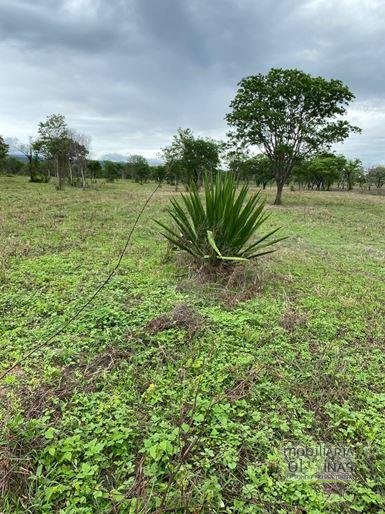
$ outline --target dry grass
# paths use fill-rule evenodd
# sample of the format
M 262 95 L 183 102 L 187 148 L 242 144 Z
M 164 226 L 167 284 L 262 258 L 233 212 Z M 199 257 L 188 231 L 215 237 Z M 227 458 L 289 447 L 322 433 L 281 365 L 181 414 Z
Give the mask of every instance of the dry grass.
M 169 313 L 167 313 L 153 319 L 147 324 L 146 329 L 150 334 L 155 334 L 162 331 L 175 328 L 180 328 L 186 330 L 190 338 L 202 327 L 203 319 L 196 311 L 184 303 L 180 303 Z

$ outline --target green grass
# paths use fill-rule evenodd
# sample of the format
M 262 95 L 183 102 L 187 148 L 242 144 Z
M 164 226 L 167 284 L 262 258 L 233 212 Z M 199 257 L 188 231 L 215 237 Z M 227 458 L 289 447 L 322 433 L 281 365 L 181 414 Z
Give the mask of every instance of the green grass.
M 166 186 L 160 189 L 143 216 L 117 274 L 89 308 L 52 343 L 21 364 L 0 384 L 0 513 L 210 512 L 262 513 L 385 512 L 385 237 L 385 203 L 381 197 L 355 193 L 285 192 L 284 207 L 270 207 L 272 214 L 266 228 L 283 225 L 282 234 L 288 236 L 277 252 L 231 274 L 214 279 L 197 272 L 187 261 L 171 255 L 153 220 L 166 220 L 165 208 L 174 192 Z M 113 267 L 138 210 L 153 186 L 126 183 L 99 184 L 97 189 L 56 191 L 53 184 L 30 184 L 26 178 L 0 178 L 0 371 L 8 367 L 62 324 L 83 303 Z M 282 448 L 290 442 L 301 444 L 345 444 L 355 452 L 355 479 L 343 484 L 325 484 L 316 480 L 296 481 L 286 479 Z

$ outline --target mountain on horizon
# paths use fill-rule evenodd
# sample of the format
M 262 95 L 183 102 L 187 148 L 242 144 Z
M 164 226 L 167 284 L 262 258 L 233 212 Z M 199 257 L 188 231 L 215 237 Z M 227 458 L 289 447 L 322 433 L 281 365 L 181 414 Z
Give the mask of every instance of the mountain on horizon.
M 102 161 L 103 161 L 107 160 L 117 162 L 127 162 L 128 155 L 125 155 L 117 153 L 109 153 L 103 155 L 97 160 Z M 153 166 L 160 165 L 164 163 L 161 159 L 153 158 L 147 158 L 148 163 Z
M 25 155 L 20 152 L 14 152 L 12 151 L 8 153 L 8 156 L 11 157 L 16 158 L 21 161 L 26 162 L 28 161 L 28 159 Z

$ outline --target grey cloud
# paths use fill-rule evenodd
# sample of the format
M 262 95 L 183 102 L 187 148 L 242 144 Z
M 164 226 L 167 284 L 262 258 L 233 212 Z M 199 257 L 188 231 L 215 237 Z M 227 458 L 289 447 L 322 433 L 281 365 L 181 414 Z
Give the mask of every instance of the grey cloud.
M 102 52 L 114 46 L 119 47 L 122 43 L 135 45 L 136 37 L 134 24 L 122 24 L 122 20 L 133 21 L 127 14 L 127 6 L 122 2 L 111 3 L 98 1 L 88 2 L 78 2 L 79 8 L 73 11 L 65 8 L 70 2 L 41 1 L 29 2 L 16 0 L 0 4 L 0 34 L 1 40 L 20 45 L 28 49 L 38 49 L 42 50 L 61 49 L 74 50 L 82 54 Z M 119 17 L 120 10 L 124 13 L 124 17 Z
M 165 145 L 179 126 L 188 126 L 201 133 L 221 138 L 226 132 L 224 117 L 239 80 L 244 76 L 266 71 L 272 66 L 297 67 L 311 73 L 343 79 L 357 95 L 354 111 L 355 122 L 364 126 L 364 135 L 348 141 L 343 148 L 346 153 L 363 157 L 366 161 L 385 159 L 378 147 L 382 142 L 385 102 L 384 80 L 385 76 L 385 3 L 374 0 L 209 0 L 39 0 L 32 2 L 17 0 L 0 0 L 0 54 L 3 70 L 0 80 L 0 93 L 4 106 L 0 120 L 0 134 L 23 137 L 34 132 L 38 122 L 51 112 L 64 112 L 73 126 L 92 135 L 94 154 L 143 152 L 152 157 Z

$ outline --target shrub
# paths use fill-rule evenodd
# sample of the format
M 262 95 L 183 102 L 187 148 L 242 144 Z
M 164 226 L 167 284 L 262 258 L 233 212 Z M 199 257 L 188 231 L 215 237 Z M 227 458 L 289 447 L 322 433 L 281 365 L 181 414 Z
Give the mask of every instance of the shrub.
M 178 249 L 186 251 L 195 258 L 205 261 L 211 265 L 216 266 L 222 263 L 252 259 L 275 251 L 272 245 L 285 238 L 274 239 L 270 237 L 278 231 L 279 227 L 263 235 L 256 234 L 269 215 L 265 211 L 265 202 L 261 197 L 260 192 L 249 195 L 249 189 L 246 184 L 238 191 L 236 181 L 233 175 L 229 173 L 219 173 L 214 180 L 211 176 L 205 175 L 203 183 L 203 195 L 201 196 L 195 184 L 190 186 L 187 194 L 181 194 L 181 200 L 172 198 L 168 212 L 175 224 L 175 228 L 157 221 L 163 230 L 162 234 Z
M 35 173 L 32 173 L 30 178 L 30 182 L 39 183 L 48 183 L 50 179 L 50 177 L 49 176 L 42 173 L 38 173 L 34 172 Z

